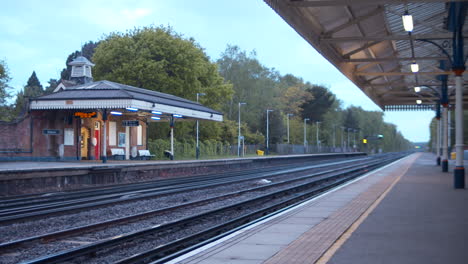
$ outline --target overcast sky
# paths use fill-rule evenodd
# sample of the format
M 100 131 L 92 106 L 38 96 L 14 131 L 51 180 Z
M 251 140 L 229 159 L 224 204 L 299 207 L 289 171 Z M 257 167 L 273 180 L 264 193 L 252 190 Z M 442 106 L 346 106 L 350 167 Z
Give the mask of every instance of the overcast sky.
M 259 61 L 267 67 L 274 68 L 284 75 L 290 73 L 312 83 L 327 85 L 346 106 L 353 105 L 360 106 L 366 110 L 381 110 L 374 103 L 302 38 L 288 25 L 262 0 L 141 0 L 109 0 L 52 1 L 21 0 L 3 2 L 0 11 L 0 59 L 6 62 L 12 79 L 10 84 L 18 92 L 24 85 L 34 69 L 44 87 L 50 78 L 58 78 L 68 55 L 90 40 L 98 41 L 111 32 L 123 32 L 129 29 L 149 25 L 170 25 L 177 32 L 187 37 L 193 37 L 213 60 L 218 59 L 228 44 L 237 45 L 242 49 L 248 51 L 255 50 Z M 385 112 L 385 121 L 396 124 L 405 137 L 412 141 L 427 141 L 429 137 L 429 124 L 434 112 Z

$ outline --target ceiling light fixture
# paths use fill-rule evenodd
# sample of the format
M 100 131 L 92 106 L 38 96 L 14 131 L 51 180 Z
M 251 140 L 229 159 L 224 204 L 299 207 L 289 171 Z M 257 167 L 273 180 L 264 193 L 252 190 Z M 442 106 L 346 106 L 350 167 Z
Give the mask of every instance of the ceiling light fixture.
M 420 99 L 416 100 L 417 105 L 418 104 L 422 104 L 422 100 L 418 100 Z
M 417 93 L 421 91 L 421 87 L 417 86 L 415 86 L 414 89 L 415 92 Z
M 405 11 L 404 15 L 402 16 L 403 24 L 405 31 L 410 32 L 412 32 L 414 27 L 413 24 L 413 20 L 412 15 L 409 14 L 408 11 Z
M 116 111 L 111 111 L 110 114 L 112 115 L 116 115 L 121 116 L 122 114 L 122 112 Z
M 410 67 L 412 72 L 415 73 L 417 73 L 419 70 L 419 66 L 416 62 L 412 62 L 414 63 L 411 63 Z

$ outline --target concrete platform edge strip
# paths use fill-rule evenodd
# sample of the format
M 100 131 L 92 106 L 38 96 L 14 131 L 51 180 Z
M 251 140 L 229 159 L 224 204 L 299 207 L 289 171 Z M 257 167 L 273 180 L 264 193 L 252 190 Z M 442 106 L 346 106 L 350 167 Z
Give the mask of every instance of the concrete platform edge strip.
M 265 264 L 273 264 L 284 263 L 293 264 L 315 263 L 359 218 L 391 185 L 396 178 L 402 174 L 406 173 L 407 170 L 420 155 L 412 155 L 397 161 L 407 163 L 403 165 L 403 171 L 401 166 L 392 170 L 395 170 L 388 174 L 362 192 L 343 207 L 339 209 L 327 218 L 303 234 L 297 239 L 286 247 L 277 252 L 274 256 L 264 261 Z
M 339 237 L 330 247 L 314 264 L 326 264 L 333 256 L 336 252 L 351 236 L 358 227 L 366 220 L 369 215 L 380 203 L 407 172 L 411 166 L 408 166 L 403 173 L 399 175 L 385 191 L 379 196 L 377 200 L 373 202 L 359 218 Z
M 166 262 L 166 264 L 176 264 L 216 246 L 230 239 L 240 235 L 260 225 L 264 224 L 273 220 L 277 218 L 300 208 L 314 201 L 341 189 L 349 185 L 366 178 L 371 175 L 380 171 L 395 164 L 396 163 L 404 160 L 410 158 L 410 156 L 408 156 L 393 162 L 375 170 L 369 172 L 347 183 L 340 186 L 334 188 L 322 194 L 293 207 L 279 213 L 277 213 L 268 218 L 242 228 L 235 232 L 228 235 L 194 250 L 180 256 L 170 261 Z

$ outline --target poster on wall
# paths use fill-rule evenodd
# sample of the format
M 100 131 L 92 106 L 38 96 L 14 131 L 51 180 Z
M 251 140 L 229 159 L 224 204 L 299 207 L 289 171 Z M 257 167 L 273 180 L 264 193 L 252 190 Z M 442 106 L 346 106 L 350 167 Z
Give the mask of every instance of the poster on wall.
M 74 129 L 72 128 L 65 128 L 64 131 L 64 145 L 69 146 L 73 146 L 74 144 Z
M 125 133 L 118 133 L 118 146 L 121 147 L 125 147 Z

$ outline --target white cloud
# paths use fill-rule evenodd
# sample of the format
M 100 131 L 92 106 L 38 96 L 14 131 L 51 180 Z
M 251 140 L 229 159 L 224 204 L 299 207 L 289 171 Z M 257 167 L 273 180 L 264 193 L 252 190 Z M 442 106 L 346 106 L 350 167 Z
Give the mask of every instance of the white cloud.
M 75 13 L 75 17 L 84 23 L 88 23 L 101 28 L 104 32 L 115 31 L 124 31 L 139 25 L 149 24 L 147 20 L 151 14 L 153 14 L 154 10 L 153 6 L 147 5 L 144 7 L 140 4 L 136 7 L 127 7 L 136 5 L 133 3 L 127 3 L 124 1 L 93 1 L 93 3 L 80 5 L 77 12 Z

